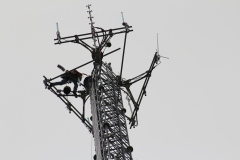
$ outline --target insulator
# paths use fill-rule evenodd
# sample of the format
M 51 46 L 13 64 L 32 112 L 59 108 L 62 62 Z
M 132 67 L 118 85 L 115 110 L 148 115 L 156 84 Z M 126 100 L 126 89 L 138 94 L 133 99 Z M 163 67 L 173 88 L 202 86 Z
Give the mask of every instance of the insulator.
M 63 90 L 63 92 L 67 95 L 71 92 L 71 88 L 69 86 L 65 86 Z

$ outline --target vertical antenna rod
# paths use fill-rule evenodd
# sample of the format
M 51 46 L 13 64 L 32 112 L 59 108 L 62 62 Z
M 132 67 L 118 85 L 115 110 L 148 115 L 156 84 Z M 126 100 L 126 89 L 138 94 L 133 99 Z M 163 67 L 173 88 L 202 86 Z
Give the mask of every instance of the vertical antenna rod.
M 122 13 L 121 11 L 122 16 L 123 24 L 124 22 L 123 11 Z
M 159 47 L 158 36 L 158 32 L 157 34 L 157 52 L 159 55 Z
M 162 57 L 168 59 L 170 59 L 168 57 L 164 57 L 159 54 L 159 45 L 158 36 L 158 32 L 157 35 L 157 55 L 159 60 L 158 60 L 161 64 L 160 58 Z
M 58 23 L 56 23 L 57 30 L 56 34 L 57 34 L 58 43 L 60 44 L 61 42 L 61 38 L 59 30 Z
M 95 23 L 92 21 L 92 17 L 93 19 L 94 17 L 93 18 L 91 14 L 92 10 L 90 10 L 90 6 L 92 5 L 88 5 L 86 6 L 88 9 L 87 13 L 88 12 L 89 13 L 89 17 L 88 18 L 90 19 L 90 23 L 89 24 L 91 25 L 91 29 L 92 37 L 94 43 L 93 47 L 94 45 L 95 49 L 97 48 L 96 43 L 97 40 L 95 36 L 95 30 L 93 24 Z
M 59 32 L 58 22 L 56 22 L 57 32 Z

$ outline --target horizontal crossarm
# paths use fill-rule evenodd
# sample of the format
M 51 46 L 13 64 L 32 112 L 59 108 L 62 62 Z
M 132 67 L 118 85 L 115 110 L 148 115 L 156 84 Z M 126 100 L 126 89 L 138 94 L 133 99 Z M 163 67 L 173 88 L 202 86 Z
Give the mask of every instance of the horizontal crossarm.
M 87 34 L 73 35 L 75 36 L 62 37 L 54 39 L 54 41 L 58 41 L 53 44 L 58 44 L 71 42 L 75 42 L 76 35 L 80 41 L 81 40 L 92 39 L 92 33 L 85 33 Z M 125 27 L 121 27 L 123 28 L 110 29 L 105 31 L 104 32 L 107 32 L 107 34 L 103 34 L 95 36 L 97 37 L 101 37 L 111 35 L 109 36 L 122 33 L 125 33 Z M 99 31 L 97 32 L 96 33 L 96 34 L 100 33 L 104 33 L 103 32 L 103 31 Z M 128 32 L 134 31 L 132 30 L 128 30 Z M 130 29 L 133 26 L 129 26 Z M 60 40 L 65 40 L 63 41 Z
M 88 62 L 75 68 L 74 68 L 68 72 L 71 72 L 72 70 L 78 69 L 84 66 L 93 62 L 95 61 L 93 60 L 92 60 Z M 103 55 L 103 57 L 104 57 L 119 50 L 122 48 L 117 48 L 119 49 L 116 49 L 108 53 Z M 57 76 L 53 78 L 48 79 L 47 82 L 49 82 L 64 75 L 64 73 L 62 74 Z

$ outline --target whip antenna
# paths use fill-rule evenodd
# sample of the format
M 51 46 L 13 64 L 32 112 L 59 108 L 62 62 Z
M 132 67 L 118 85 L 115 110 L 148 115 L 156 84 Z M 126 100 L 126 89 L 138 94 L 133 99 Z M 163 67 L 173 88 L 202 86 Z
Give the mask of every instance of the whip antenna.
M 161 56 L 162 58 L 164 58 L 168 59 L 170 58 L 166 57 L 160 55 L 159 52 L 159 47 L 158 36 L 158 32 L 157 34 L 157 54 L 159 58 L 159 63 L 160 61 Z
M 59 30 L 58 23 L 56 23 L 57 31 L 56 33 L 57 35 L 58 44 L 62 43 L 61 42 L 61 38 Z
M 123 12 L 121 12 L 123 22 L 124 24 L 124 21 Z
M 157 51 L 159 55 L 159 47 L 158 36 L 158 32 L 157 35 Z

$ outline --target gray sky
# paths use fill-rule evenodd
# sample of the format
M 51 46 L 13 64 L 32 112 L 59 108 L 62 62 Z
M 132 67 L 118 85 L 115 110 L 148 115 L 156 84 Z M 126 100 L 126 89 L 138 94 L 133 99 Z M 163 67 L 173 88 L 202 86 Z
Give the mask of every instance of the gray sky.
M 136 1 L 105 1 L 99 2 L 70 0 L 72 1 L 61 1 L 57 0 L 36 2 L 28 0 L 21 1 L 1 1 L 0 10 L 0 44 L 2 76 L 1 80 L 2 86 L 0 112 L 0 159 L 9 160 L 17 159 L 22 160 L 32 160 L 55 159 L 62 160 L 69 159 L 74 160 L 91 159 L 91 136 L 78 118 L 73 114 L 69 114 L 64 104 L 50 92 L 44 89 L 43 80 L 43 74 L 51 79 L 62 72 L 56 67 L 58 63 L 69 69 L 73 68 L 92 59 L 90 55 L 81 45 L 71 44 L 54 45 L 53 40 L 56 36 L 56 22 L 58 22 L 61 35 L 66 36 L 90 32 L 90 29 L 86 5 L 91 3 L 92 7 L 95 25 L 107 29 L 120 27 L 122 22 L 121 12 L 123 12 L 125 21 L 132 26 L 134 31 L 128 34 L 123 77 L 127 79 L 135 76 L 147 70 L 150 64 L 157 47 L 156 35 L 159 34 L 159 42 L 160 54 L 171 59 L 161 59 L 161 64 L 154 70 L 147 89 L 147 96 L 143 99 L 139 113 L 139 127 L 129 130 L 130 142 L 134 149 L 132 157 L 136 160 L 154 159 L 161 160 L 240 160 L 240 138 L 239 122 L 240 104 L 239 94 L 240 90 L 239 57 L 240 47 L 240 2 L 236 0 L 184 0 L 180 1 L 174 0 L 170 1 L 166 0 L 140 2 Z M 111 61 L 115 73 L 119 73 L 120 67 L 121 50 L 107 57 L 104 61 Z M 124 35 L 116 35 L 112 41 L 113 45 L 106 53 L 119 47 L 123 48 Z M 89 65 L 78 71 L 90 74 L 93 65 Z M 132 89 L 136 97 L 142 84 L 140 81 Z M 81 99 L 72 99 L 77 103 L 80 110 L 82 104 Z M 90 112 L 90 105 L 88 101 L 87 108 Z M 94 150 L 92 144 L 92 157 Z

